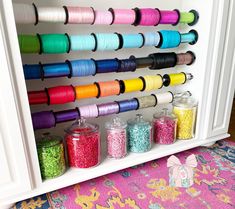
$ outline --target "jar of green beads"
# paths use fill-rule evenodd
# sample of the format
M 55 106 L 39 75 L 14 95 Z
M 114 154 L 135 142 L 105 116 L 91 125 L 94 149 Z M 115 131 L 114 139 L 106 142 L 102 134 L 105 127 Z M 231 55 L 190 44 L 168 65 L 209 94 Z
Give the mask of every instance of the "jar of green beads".
M 191 139 L 194 137 L 195 131 L 196 118 L 197 110 L 197 104 L 196 100 L 190 97 L 189 95 L 185 94 L 178 98 L 177 97 L 173 103 L 173 111 L 177 118 L 178 118 L 177 127 L 177 139 L 181 139 L 186 140 Z
M 128 145 L 129 151 L 139 153 L 141 153 L 149 151 L 151 149 L 152 139 L 152 130 L 150 122 L 144 120 L 142 115 L 137 113 L 136 118 L 129 120 L 128 121 L 127 131 L 128 141 Z
M 63 138 L 59 136 L 53 136 L 47 133 L 37 140 L 37 148 L 38 156 L 40 167 L 42 179 L 49 179 L 57 177 L 61 175 L 65 172 L 66 168 Z

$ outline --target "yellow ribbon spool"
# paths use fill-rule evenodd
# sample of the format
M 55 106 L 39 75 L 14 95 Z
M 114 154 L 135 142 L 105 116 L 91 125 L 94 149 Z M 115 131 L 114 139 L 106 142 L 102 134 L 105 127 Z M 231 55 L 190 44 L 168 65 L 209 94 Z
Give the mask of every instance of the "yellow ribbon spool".
M 186 79 L 186 74 L 182 72 L 182 73 L 173 74 L 169 74 L 170 80 L 170 86 L 173 86 L 185 83 L 187 78 Z
M 163 80 L 161 75 L 146 75 L 148 76 L 143 76 L 143 77 L 145 81 L 145 89 L 143 90 L 148 91 L 159 89 L 163 86 Z
M 123 81 L 125 88 L 124 93 L 139 91 L 143 90 L 144 86 L 143 80 L 141 78 L 137 78 L 135 79 L 123 80 Z

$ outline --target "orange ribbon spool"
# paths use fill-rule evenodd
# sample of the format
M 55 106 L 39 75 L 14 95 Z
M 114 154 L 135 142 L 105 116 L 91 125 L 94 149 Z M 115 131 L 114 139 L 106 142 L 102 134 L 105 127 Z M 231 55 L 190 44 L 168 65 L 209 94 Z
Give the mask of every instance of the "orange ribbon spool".
M 76 99 L 82 99 L 96 97 L 98 96 L 99 92 L 98 88 L 96 84 L 92 84 L 90 85 L 76 86 L 75 89 L 76 95 Z
M 103 97 L 115 95 L 119 95 L 120 93 L 120 86 L 119 81 L 107 81 L 105 82 L 98 82 L 97 84 L 99 88 L 99 97 Z

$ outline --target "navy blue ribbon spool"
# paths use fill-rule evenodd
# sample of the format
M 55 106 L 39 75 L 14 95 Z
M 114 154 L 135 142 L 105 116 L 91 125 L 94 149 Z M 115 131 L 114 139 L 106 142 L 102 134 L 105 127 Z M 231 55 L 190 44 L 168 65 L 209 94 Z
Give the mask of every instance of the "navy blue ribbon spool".
M 24 75 L 26 80 L 33 79 L 41 79 L 42 75 L 41 66 L 40 64 L 34 64 L 32 65 L 23 65 Z
M 76 60 L 70 61 L 72 69 L 72 71 L 71 76 L 74 77 L 81 77 L 85 76 L 94 75 L 96 74 L 96 65 L 94 60 L 92 59 L 90 60 Z
M 135 71 L 137 67 L 137 65 L 135 57 L 131 57 L 133 58 L 120 60 L 120 67 L 117 72 L 124 72 Z
M 117 72 L 119 68 L 120 64 L 120 61 L 117 59 L 107 59 L 105 60 L 101 60 L 95 61 L 96 65 L 96 73 L 106 73 Z
M 56 124 L 59 123 L 70 121 L 78 119 L 80 116 L 79 117 L 79 112 L 77 108 L 72 110 L 67 110 L 56 112 L 54 113 L 55 117 Z
M 66 76 L 69 77 L 70 73 L 70 68 L 68 64 L 69 63 L 54 63 L 52 64 L 47 64 L 43 65 L 43 72 L 44 78 L 49 78 L 62 77 Z
M 135 110 L 137 110 L 139 105 L 138 104 L 137 98 L 136 100 L 134 97 L 134 99 L 119 101 L 117 101 L 117 102 L 119 106 L 119 113 L 124 112 Z

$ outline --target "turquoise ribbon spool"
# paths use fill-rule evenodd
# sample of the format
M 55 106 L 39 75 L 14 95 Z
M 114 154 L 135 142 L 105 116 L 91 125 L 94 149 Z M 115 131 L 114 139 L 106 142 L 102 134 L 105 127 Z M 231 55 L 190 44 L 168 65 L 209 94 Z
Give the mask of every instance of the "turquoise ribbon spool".
M 95 40 L 94 36 L 90 35 L 72 35 L 70 36 L 71 46 L 71 50 L 74 51 L 87 50 L 91 51 L 95 49 L 96 44 L 96 40 Z
M 178 31 L 162 30 L 159 32 L 161 37 L 160 45 L 158 47 L 162 48 L 160 49 L 174 48 L 179 46 L 181 42 L 181 36 L 179 32 Z
M 123 36 L 122 34 L 123 42 L 123 48 L 139 48 L 143 46 L 144 42 L 144 38 L 142 34 L 124 34 Z

